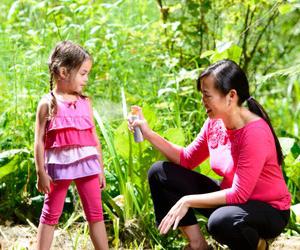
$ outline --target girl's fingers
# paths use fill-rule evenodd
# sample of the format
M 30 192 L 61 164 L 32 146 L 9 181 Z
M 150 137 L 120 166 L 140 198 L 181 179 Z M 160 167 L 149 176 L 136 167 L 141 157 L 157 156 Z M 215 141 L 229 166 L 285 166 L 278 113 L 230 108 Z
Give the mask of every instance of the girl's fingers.
M 51 182 L 48 183 L 50 184 L 46 187 L 48 194 L 52 191 L 51 184 Z

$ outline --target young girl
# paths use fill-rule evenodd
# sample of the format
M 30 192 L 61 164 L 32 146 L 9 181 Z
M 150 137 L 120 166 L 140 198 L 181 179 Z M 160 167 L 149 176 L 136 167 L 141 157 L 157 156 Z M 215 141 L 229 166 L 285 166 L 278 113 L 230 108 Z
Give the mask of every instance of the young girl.
M 89 224 L 90 234 L 95 249 L 108 249 L 108 242 L 103 217 L 100 189 L 106 187 L 101 150 L 101 145 L 97 138 L 94 125 L 90 100 L 82 94 L 83 87 L 87 84 L 88 76 L 92 66 L 92 58 L 83 48 L 69 41 L 63 41 L 56 46 L 49 59 L 50 81 L 50 93 L 45 95 L 40 101 L 37 109 L 35 133 L 35 143 L 34 147 L 37 177 L 37 187 L 39 191 L 45 194 L 45 198 L 37 234 L 37 249 L 50 249 L 55 227 L 62 212 L 65 198 L 69 185 L 74 180 L 82 202 L 86 218 Z

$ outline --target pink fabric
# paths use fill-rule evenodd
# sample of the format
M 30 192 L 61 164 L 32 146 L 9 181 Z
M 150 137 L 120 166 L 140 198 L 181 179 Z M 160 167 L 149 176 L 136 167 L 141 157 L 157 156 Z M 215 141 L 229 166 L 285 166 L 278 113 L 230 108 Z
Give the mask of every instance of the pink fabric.
M 92 175 L 84 178 L 76 179 L 75 182 L 78 192 L 82 202 L 87 221 L 92 222 L 103 221 L 103 213 L 101 201 L 101 193 L 98 175 Z M 45 199 L 40 220 L 41 223 L 51 225 L 57 225 L 62 212 L 67 191 L 70 184 L 72 180 L 60 180 L 53 183 L 52 185 L 50 193 L 45 195 Z
M 89 129 L 93 127 L 93 126 L 88 116 L 81 116 L 83 117 L 77 116 L 70 116 L 66 117 L 62 116 L 55 116 L 55 118 L 50 122 L 49 123 L 48 131 L 61 129 L 70 128 L 75 128 L 81 130 Z
M 237 204 L 244 203 L 249 200 L 259 200 L 265 202 L 278 209 L 285 210 L 290 208 L 291 198 L 284 180 L 281 168 L 277 162 L 277 158 L 276 149 L 273 136 L 267 123 L 262 119 L 249 123 L 243 128 L 236 130 L 227 130 L 221 120 L 216 120 L 208 119 L 204 125 L 196 139 L 187 147 L 181 151 L 180 158 L 180 164 L 185 167 L 191 169 L 197 166 L 208 157 L 210 157 L 210 164 L 215 173 L 223 177 L 221 185 L 221 189 L 226 189 L 226 200 L 227 204 Z
M 57 111 L 55 115 L 47 124 L 45 134 L 45 166 L 46 170 L 51 177 L 56 180 L 65 179 L 75 179 L 100 173 L 100 163 L 97 156 L 95 154 L 97 151 L 97 141 L 93 131 L 94 127 L 89 99 L 80 97 L 75 102 L 67 102 L 62 100 L 57 97 Z M 89 148 L 93 147 L 92 151 L 83 149 L 88 146 Z M 45 97 L 51 99 L 50 94 Z M 94 158 L 90 160 L 90 158 L 93 154 Z
M 97 144 L 93 134 L 92 129 L 83 130 L 79 130 L 71 128 L 66 129 L 54 130 L 48 132 L 46 135 L 45 142 L 45 149 L 56 148 L 75 146 L 96 146 Z
M 55 180 L 70 179 L 70 180 L 79 178 L 100 173 L 101 171 L 99 160 L 97 155 L 93 155 L 69 164 L 47 164 L 46 166 L 47 172 L 52 179 Z
M 54 118 L 49 121 L 47 131 L 55 130 L 69 128 L 75 128 L 81 130 L 89 129 L 93 127 L 93 124 L 90 118 L 90 112 L 88 102 L 89 102 L 87 98 L 80 98 L 76 101 L 71 102 L 69 101 L 64 101 L 56 98 L 58 107 L 57 112 Z M 50 94 L 47 98 L 51 98 Z
M 74 147 L 58 148 L 48 149 L 46 152 L 46 164 L 69 164 L 75 162 L 93 155 L 98 155 L 98 152 L 95 146 L 85 146 L 83 147 Z

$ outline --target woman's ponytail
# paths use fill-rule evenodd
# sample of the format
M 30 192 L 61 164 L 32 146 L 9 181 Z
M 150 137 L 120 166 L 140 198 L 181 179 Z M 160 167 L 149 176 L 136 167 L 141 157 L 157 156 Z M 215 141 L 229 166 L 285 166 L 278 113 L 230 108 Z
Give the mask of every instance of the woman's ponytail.
M 277 160 L 279 165 L 282 165 L 284 159 L 281 146 L 273 128 L 270 120 L 268 115 L 262 106 L 251 96 L 247 99 L 247 103 L 249 110 L 259 116 L 266 121 L 270 128 L 272 132 L 275 142 L 276 149 L 277 155 Z

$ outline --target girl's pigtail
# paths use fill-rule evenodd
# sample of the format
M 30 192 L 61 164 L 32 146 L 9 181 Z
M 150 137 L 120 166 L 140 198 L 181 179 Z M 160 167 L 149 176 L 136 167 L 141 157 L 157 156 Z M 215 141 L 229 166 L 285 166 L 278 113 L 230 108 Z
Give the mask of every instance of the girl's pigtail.
M 284 159 L 281 146 L 273 128 L 269 117 L 267 113 L 264 109 L 253 97 L 249 97 L 247 100 L 247 104 L 250 111 L 256 114 L 265 120 L 269 126 L 273 135 L 275 141 L 277 156 L 277 160 L 279 165 L 282 165 Z
M 55 116 L 55 115 L 57 111 L 57 103 L 56 98 L 53 92 L 53 74 L 51 71 L 50 80 L 50 86 L 51 100 L 50 104 L 49 117 L 51 117 Z

